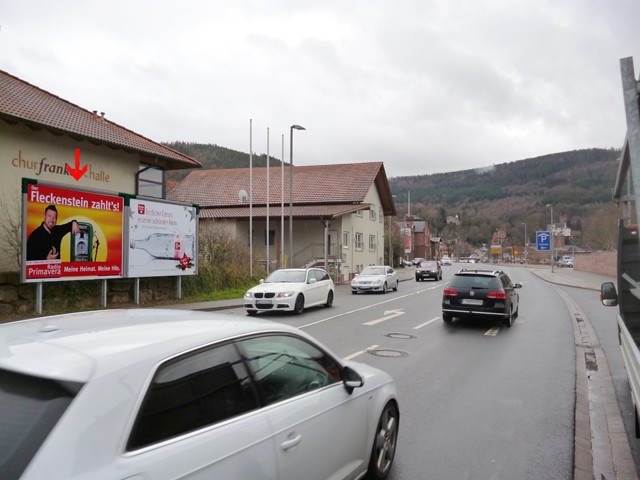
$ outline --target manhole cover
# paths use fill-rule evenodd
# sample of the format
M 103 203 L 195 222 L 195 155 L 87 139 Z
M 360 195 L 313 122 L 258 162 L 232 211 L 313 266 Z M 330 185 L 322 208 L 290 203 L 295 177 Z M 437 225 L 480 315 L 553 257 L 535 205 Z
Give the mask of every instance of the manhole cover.
M 391 358 L 405 357 L 408 356 L 408 353 L 396 350 L 380 349 L 368 350 L 368 353 L 372 355 L 377 356 Z
M 386 336 L 390 338 L 403 339 L 414 339 L 417 337 L 415 336 L 410 334 L 398 333 L 389 333 L 384 336 Z

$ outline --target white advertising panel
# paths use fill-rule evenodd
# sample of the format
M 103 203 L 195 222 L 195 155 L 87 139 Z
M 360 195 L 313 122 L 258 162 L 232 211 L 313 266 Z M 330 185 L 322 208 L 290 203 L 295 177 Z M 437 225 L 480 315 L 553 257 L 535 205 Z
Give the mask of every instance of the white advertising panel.
M 128 221 L 129 237 L 127 248 L 128 256 L 128 266 L 127 277 L 143 277 L 193 275 L 197 273 L 197 253 L 198 221 L 197 210 L 196 206 L 163 202 L 156 199 L 142 198 L 130 198 Z

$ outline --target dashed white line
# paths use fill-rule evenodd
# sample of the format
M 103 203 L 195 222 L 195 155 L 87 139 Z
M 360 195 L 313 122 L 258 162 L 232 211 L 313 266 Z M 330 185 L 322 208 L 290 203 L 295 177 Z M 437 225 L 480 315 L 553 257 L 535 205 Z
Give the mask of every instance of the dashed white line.
M 415 330 L 422 328 L 436 321 L 441 319 L 440 315 L 422 324 L 418 325 L 412 328 Z
M 371 345 L 371 346 L 363 350 L 354 353 L 348 356 L 344 357 L 345 360 L 350 360 L 360 355 L 379 347 L 379 345 Z

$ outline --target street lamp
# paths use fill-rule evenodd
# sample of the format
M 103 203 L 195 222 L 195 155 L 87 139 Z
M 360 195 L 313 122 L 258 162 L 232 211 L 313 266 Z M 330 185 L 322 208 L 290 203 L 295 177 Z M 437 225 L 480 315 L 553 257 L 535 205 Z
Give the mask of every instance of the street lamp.
M 525 264 L 526 266 L 527 256 L 528 251 L 527 248 L 528 244 L 527 233 L 527 227 L 525 222 L 520 223 L 523 225 L 524 225 L 524 243 L 525 255 L 524 253 L 525 259 L 524 257 Z
M 291 125 L 290 130 L 290 194 L 289 217 L 289 265 L 290 267 L 293 260 L 293 235 L 292 216 L 293 194 L 293 130 L 306 130 L 305 128 L 299 125 Z
M 548 204 L 545 206 L 550 207 L 550 222 L 551 220 L 550 229 L 550 257 L 551 269 L 551 273 L 554 273 L 553 256 L 553 236 L 554 238 L 553 231 L 553 208 L 552 204 Z

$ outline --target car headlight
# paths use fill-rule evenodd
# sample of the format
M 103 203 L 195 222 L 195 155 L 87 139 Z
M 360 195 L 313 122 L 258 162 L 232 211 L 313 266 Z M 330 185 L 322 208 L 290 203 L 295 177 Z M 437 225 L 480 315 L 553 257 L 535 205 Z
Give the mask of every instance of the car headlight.
M 281 292 L 276 295 L 276 297 L 281 298 L 288 298 L 293 296 L 296 292 L 294 291 L 287 291 L 285 292 Z
M 375 280 L 375 285 L 382 285 L 383 281 L 379 279 Z
M 244 298 L 248 299 L 252 299 L 253 297 L 253 296 L 252 292 L 248 291 L 247 291 L 244 296 Z

